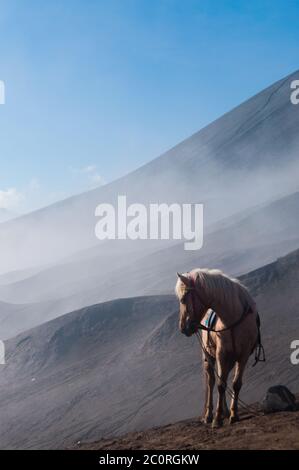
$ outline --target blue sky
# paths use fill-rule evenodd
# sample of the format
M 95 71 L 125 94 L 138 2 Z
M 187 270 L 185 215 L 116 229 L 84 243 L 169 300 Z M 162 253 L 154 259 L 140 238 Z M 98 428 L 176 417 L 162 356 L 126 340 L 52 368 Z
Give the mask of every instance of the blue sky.
M 299 68 L 298 1 L 160 0 L 53 0 L 46 2 L 32 0 L 0 1 L 0 78 L 6 85 L 6 104 L 0 106 L 0 205 L 16 212 L 28 211 L 119 177 L 157 156 L 268 85 Z

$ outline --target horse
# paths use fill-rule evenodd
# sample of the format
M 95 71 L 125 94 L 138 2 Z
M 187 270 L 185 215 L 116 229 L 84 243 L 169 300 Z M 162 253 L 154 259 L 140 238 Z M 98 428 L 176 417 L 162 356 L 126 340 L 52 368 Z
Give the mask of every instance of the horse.
M 206 397 L 204 411 L 203 422 L 207 424 L 212 423 L 213 428 L 222 426 L 224 418 L 228 418 L 231 424 L 239 420 L 238 407 L 239 394 L 242 386 L 242 378 L 247 363 L 250 356 L 257 347 L 262 348 L 260 340 L 259 319 L 256 304 L 246 288 L 237 280 L 229 277 L 219 270 L 209 269 L 195 269 L 188 273 L 181 274 L 177 273 L 178 277 L 175 290 L 180 305 L 179 324 L 180 331 L 188 337 L 202 330 L 203 357 L 206 380 Z M 231 371 L 235 367 L 232 386 L 233 394 L 229 411 L 226 402 L 227 381 Z M 213 418 L 213 393 L 215 382 L 215 371 L 217 378 L 218 397 L 215 415 Z M 213 310 L 217 314 L 214 328 L 205 327 L 205 323 Z M 260 360 L 258 354 L 256 361 Z

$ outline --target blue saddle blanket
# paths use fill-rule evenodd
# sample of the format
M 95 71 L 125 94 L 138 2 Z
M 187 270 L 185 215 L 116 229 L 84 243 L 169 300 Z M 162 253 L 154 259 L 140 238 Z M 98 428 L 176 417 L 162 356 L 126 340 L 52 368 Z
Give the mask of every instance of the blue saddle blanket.
M 205 321 L 205 326 L 208 328 L 213 328 L 215 325 L 217 319 L 217 315 L 215 311 L 211 310 L 208 315 Z

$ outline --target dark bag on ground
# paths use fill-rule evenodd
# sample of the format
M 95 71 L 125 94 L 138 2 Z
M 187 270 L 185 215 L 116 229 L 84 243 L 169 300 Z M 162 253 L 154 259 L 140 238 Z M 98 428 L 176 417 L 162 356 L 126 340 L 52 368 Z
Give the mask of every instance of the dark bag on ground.
M 282 385 L 278 385 L 269 388 L 263 400 L 262 405 L 262 410 L 266 413 L 270 413 L 280 411 L 294 411 L 297 409 L 295 396 L 292 394 L 288 388 Z

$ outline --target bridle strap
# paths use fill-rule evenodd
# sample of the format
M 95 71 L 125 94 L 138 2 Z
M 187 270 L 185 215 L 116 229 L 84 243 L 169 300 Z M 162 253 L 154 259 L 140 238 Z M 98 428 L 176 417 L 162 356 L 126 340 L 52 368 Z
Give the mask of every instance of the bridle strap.
M 233 329 L 243 322 L 243 321 L 246 317 L 252 310 L 251 311 L 251 307 L 247 306 L 247 307 L 243 312 L 242 316 L 239 319 L 229 326 L 221 329 L 216 330 L 216 329 L 210 327 L 206 327 L 205 325 L 200 324 L 198 327 L 199 329 L 204 330 L 210 332 L 219 333 Z

